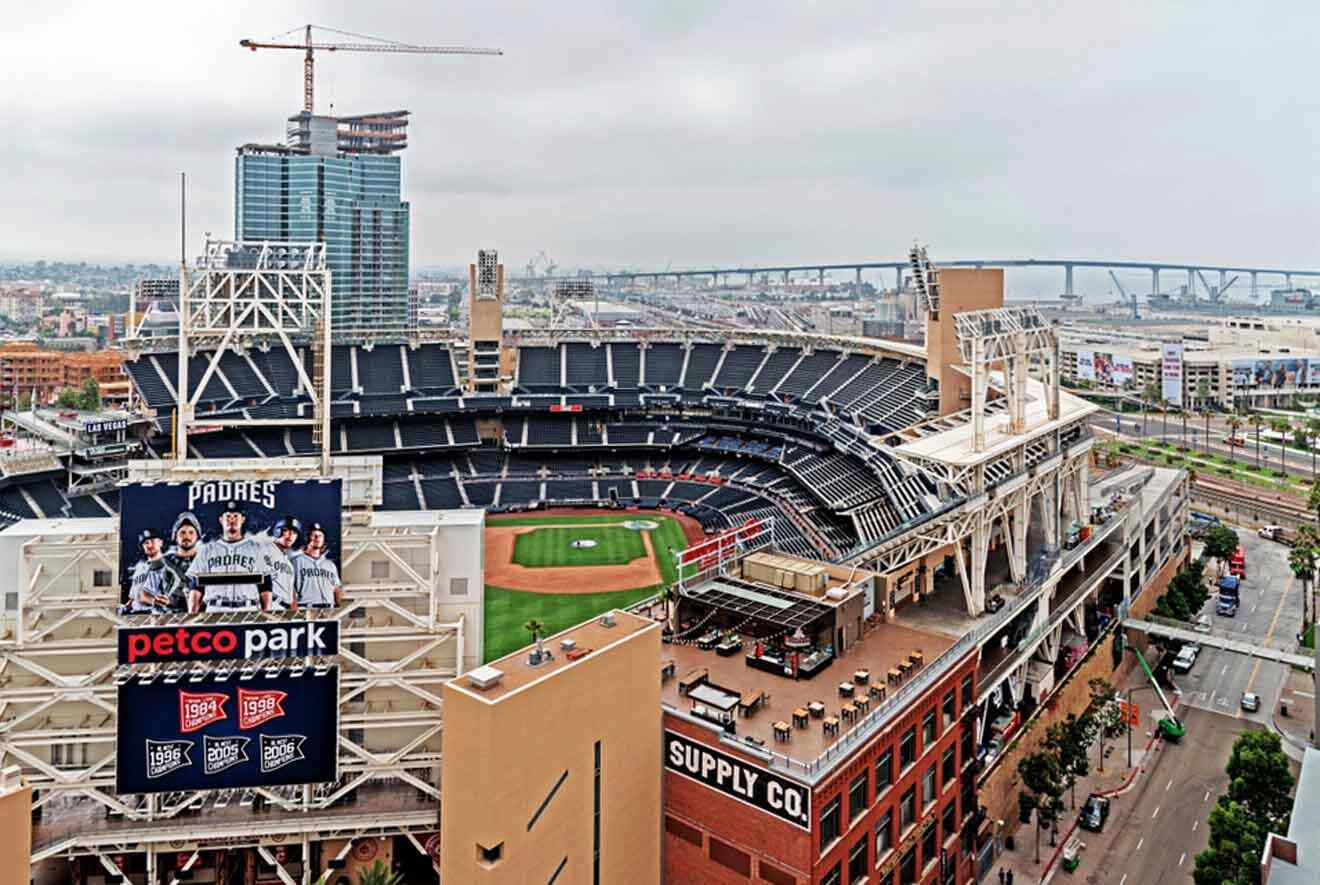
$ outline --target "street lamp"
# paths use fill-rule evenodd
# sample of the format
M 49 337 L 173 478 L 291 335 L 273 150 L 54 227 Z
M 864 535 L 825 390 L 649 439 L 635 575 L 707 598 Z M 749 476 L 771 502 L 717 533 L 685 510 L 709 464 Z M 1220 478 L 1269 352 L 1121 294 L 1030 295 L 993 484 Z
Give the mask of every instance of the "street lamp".
M 1129 687 L 1127 693 L 1128 716 L 1133 708 L 1132 701 L 1132 697 L 1134 693 L 1142 690 L 1155 690 L 1155 685 L 1147 685 L 1143 686 Z M 1130 770 L 1132 766 L 1132 726 L 1129 719 L 1127 730 L 1127 766 Z

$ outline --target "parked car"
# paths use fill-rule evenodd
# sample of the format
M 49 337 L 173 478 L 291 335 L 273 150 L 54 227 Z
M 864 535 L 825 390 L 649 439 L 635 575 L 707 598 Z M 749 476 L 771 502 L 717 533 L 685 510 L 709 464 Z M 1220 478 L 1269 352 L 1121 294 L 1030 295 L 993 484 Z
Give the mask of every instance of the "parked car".
M 1295 545 L 1295 539 L 1292 532 L 1282 526 L 1276 525 L 1267 525 L 1258 530 L 1259 537 L 1273 540 L 1286 546 L 1290 547 Z
M 1199 650 L 1199 646 L 1193 645 L 1186 645 L 1178 654 L 1172 665 L 1175 672 L 1182 673 L 1189 672 L 1195 662 Z
M 1102 832 L 1109 813 L 1110 805 L 1109 799 L 1093 793 L 1087 799 L 1081 811 L 1079 823 L 1082 828 L 1097 833 Z
M 1194 630 L 1199 633 L 1210 633 L 1212 628 L 1210 617 L 1207 615 L 1201 615 L 1195 623 Z
M 1251 712 L 1255 712 L 1259 710 L 1260 706 L 1260 700 L 1259 696 L 1251 692 L 1246 692 L 1242 695 L 1241 702 L 1241 706 L 1244 711 Z

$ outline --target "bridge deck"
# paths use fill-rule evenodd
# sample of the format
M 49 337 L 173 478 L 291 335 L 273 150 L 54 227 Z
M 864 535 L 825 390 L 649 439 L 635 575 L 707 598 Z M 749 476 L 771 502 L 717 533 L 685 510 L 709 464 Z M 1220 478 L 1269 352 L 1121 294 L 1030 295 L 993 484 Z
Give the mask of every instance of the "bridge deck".
M 1271 647 L 1258 637 L 1237 638 L 1213 633 L 1201 633 L 1189 628 L 1176 627 L 1148 620 L 1126 619 L 1123 626 L 1128 629 L 1135 629 L 1146 633 L 1187 642 L 1195 642 L 1202 646 L 1217 648 L 1270 661 L 1280 662 L 1310 670 L 1315 667 L 1315 655 L 1307 650 L 1289 651 L 1283 648 Z

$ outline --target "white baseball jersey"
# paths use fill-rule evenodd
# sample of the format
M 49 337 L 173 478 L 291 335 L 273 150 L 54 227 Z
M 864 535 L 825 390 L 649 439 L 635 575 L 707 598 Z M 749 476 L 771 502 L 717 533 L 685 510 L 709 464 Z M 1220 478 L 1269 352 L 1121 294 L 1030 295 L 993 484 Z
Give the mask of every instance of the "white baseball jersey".
M 271 576 L 272 607 L 286 609 L 292 606 L 296 596 L 293 558 L 299 555 L 296 551 L 286 551 L 271 540 L 264 554 L 264 565 L 263 572 Z
M 250 536 L 235 541 L 219 539 L 202 544 L 188 571 L 188 577 L 193 579 L 210 575 L 234 574 L 267 575 L 264 553 L 269 543 Z M 202 587 L 204 610 L 227 609 L 260 609 L 260 587 L 256 584 L 209 584 Z
M 314 558 L 303 552 L 298 552 L 293 559 L 295 579 L 299 606 L 335 605 L 334 589 L 340 586 L 340 578 L 336 564 L 323 554 Z
M 164 595 L 166 591 L 164 584 L 166 576 L 163 558 L 153 561 L 144 559 L 135 564 L 131 573 L 129 607 L 130 613 L 146 613 L 158 610 L 157 606 L 142 602 L 142 596 L 144 592 L 154 597 Z

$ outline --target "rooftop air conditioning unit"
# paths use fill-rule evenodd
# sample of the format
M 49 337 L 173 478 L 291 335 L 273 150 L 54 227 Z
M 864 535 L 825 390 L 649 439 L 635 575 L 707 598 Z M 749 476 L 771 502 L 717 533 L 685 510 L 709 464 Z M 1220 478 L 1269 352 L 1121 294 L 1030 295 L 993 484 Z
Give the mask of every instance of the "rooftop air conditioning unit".
M 467 677 L 470 684 L 480 690 L 486 690 L 496 686 L 502 681 L 504 674 L 500 669 L 487 665 L 482 665 L 468 672 Z
M 611 612 L 603 615 L 600 620 L 601 627 L 611 628 L 616 625 L 616 620 L 614 614 Z

